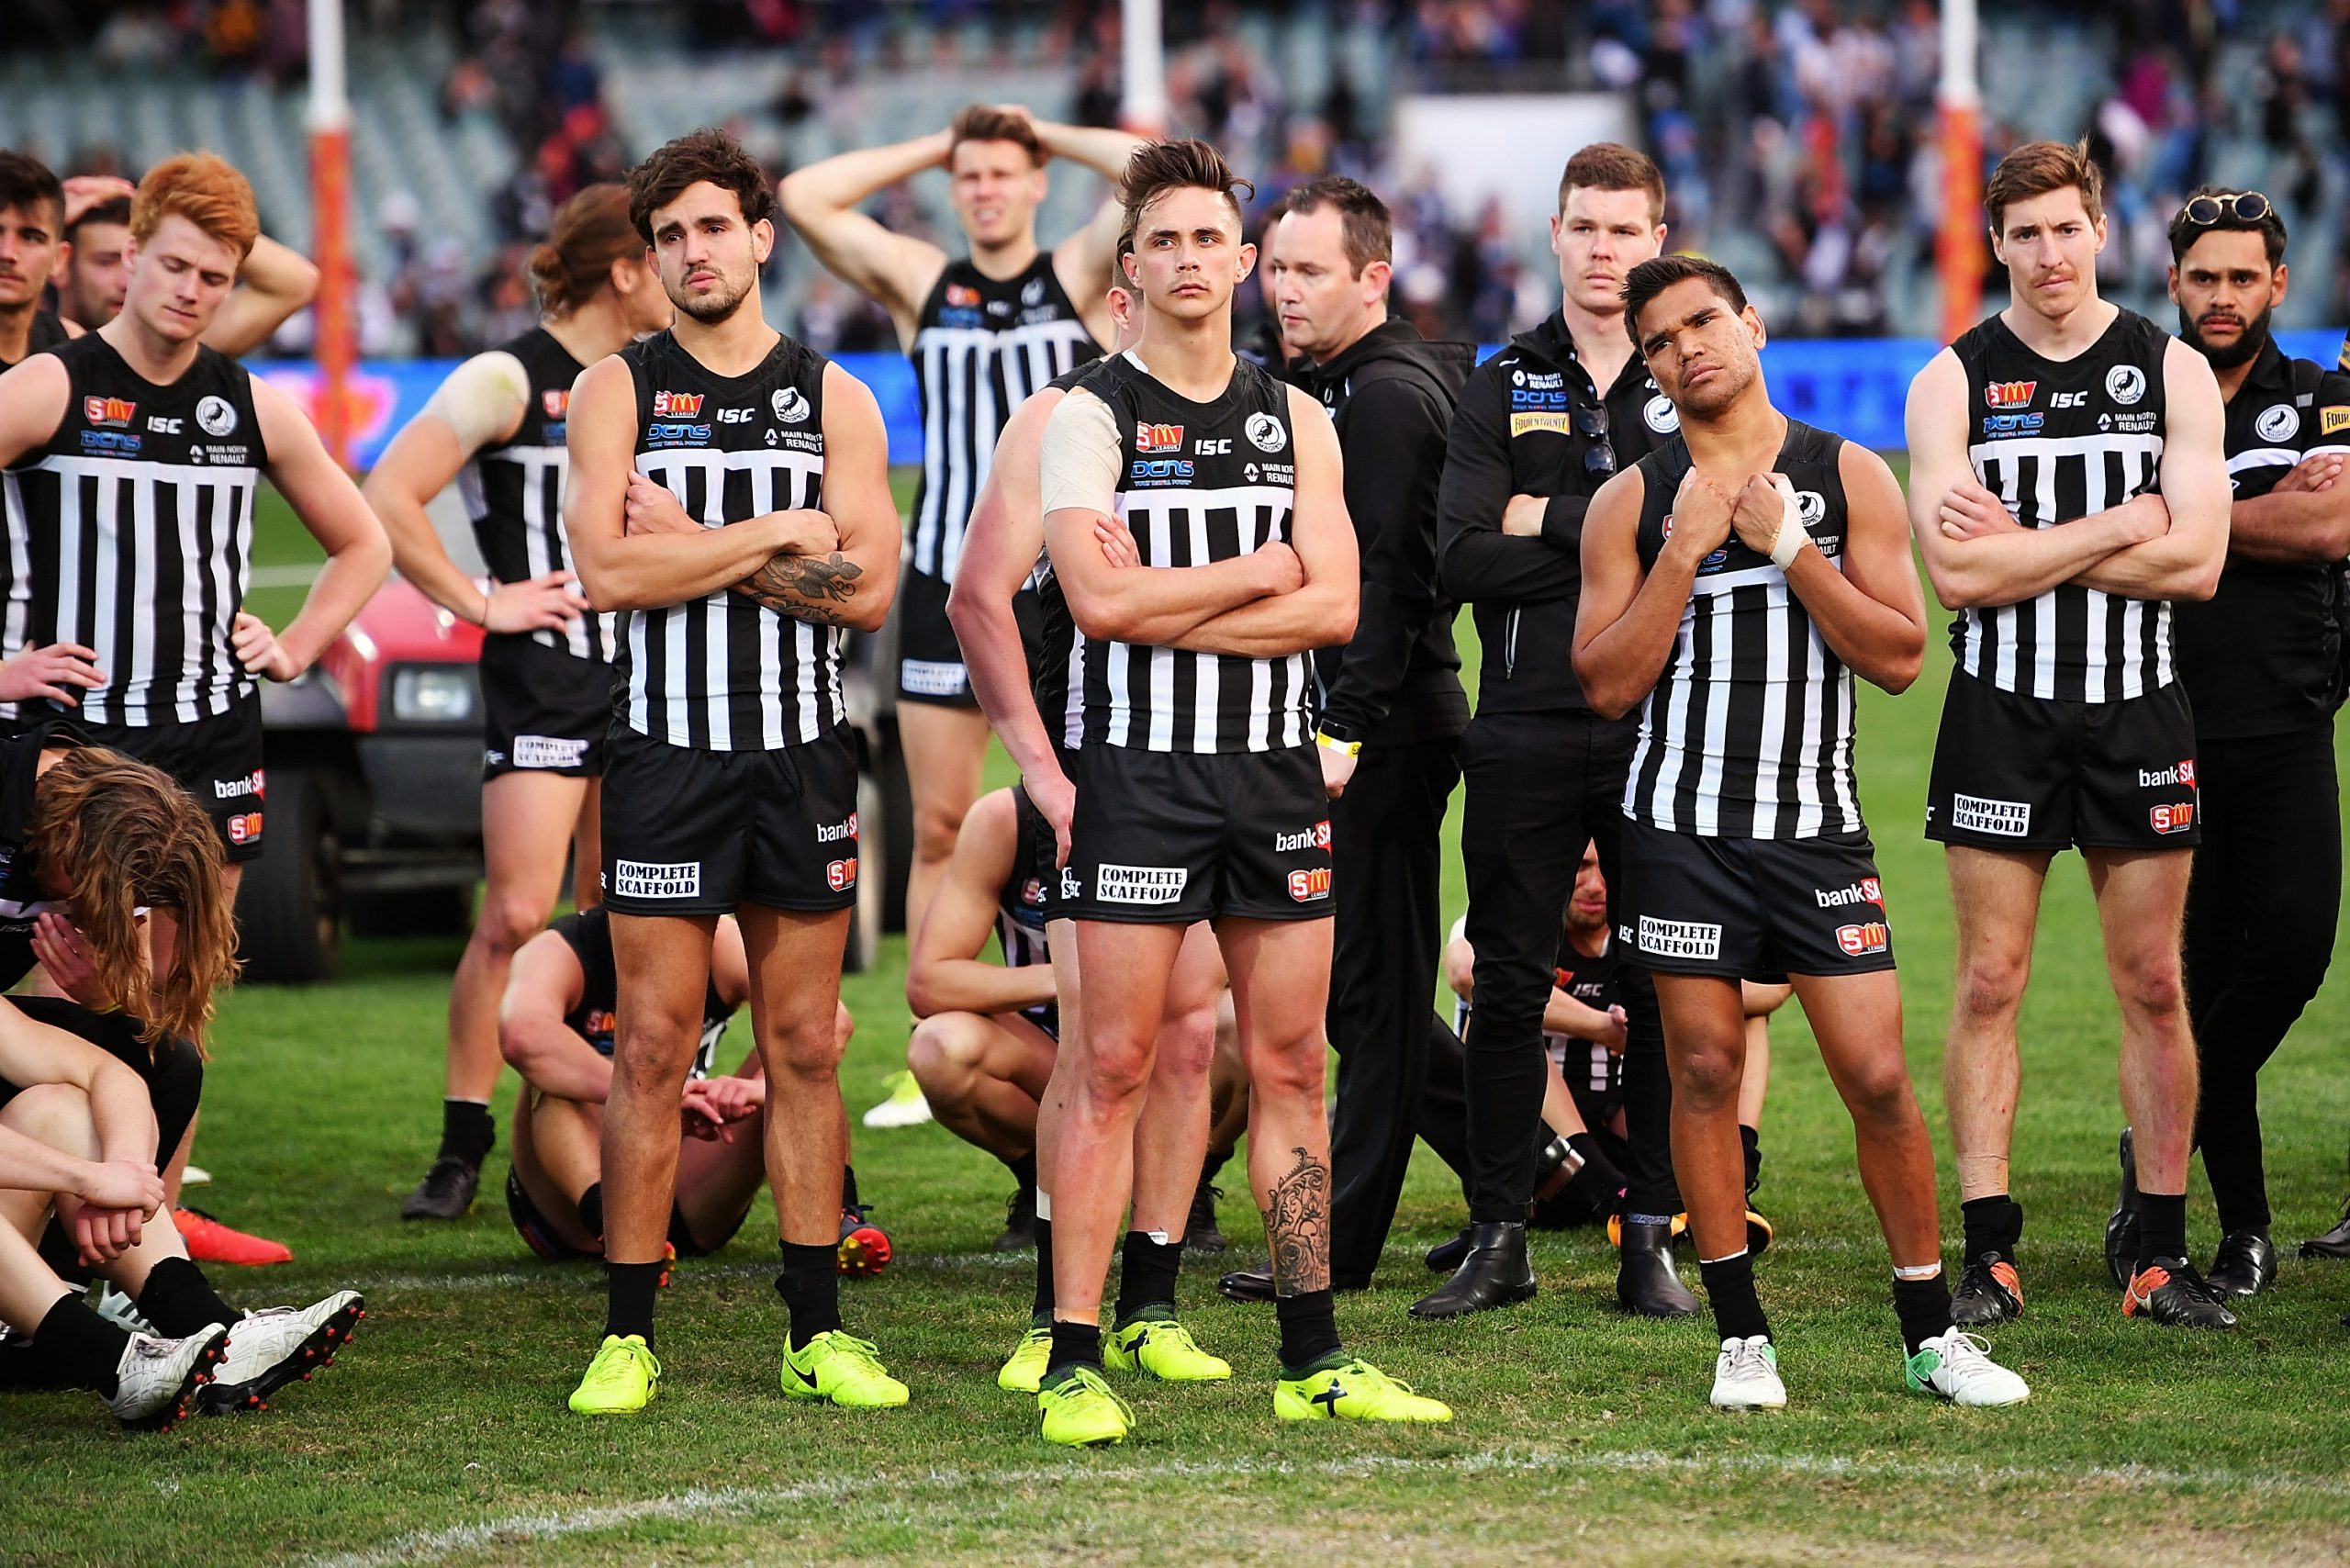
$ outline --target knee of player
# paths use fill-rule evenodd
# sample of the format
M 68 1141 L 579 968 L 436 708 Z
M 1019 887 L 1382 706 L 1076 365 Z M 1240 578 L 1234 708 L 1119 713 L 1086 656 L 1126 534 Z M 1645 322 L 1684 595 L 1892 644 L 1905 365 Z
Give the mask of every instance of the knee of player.
M 1248 1053 L 1248 1080 L 1252 1092 L 1272 1098 L 1320 1100 L 1327 1084 L 1326 1043 L 1318 1026 L 1304 1034 L 1268 1045 L 1260 1043 Z
M 844 1054 L 845 1043 L 840 1036 L 831 1017 L 818 1020 L 782 1023 L 772 1030 L 763 1051 L 771 1070 L 819 1076 L 836 1071 Z
M 940 1013 L 920 1021 L 911 1036 L 907 1051 L 908 1066 L 928 1093 L 934 1084 L 941 1087 L 959 1081 L 978 1066 L 982 1046 L 970 1024 L 976 1021 L 968 1014 Z
M 544 901 L 530 894 L 486 890 L 479 906 L 474 935 L 476 944 L 509 957 L 544 927 L 549 911 Z
M 612 1073 L 616 1088 L 624 1083 L 633 1091 L 677 1092 L 688 1075 L 699 1042 L 699 1022 L 681 1032 L 648 1030 L 622 1036 L 612 1056 Z
M 2186 998 L 2180 961 L 2176 950 L 2132 956 L 2117 966 L 2113 978 L 2118 997 L 2123 1008 L 2146 1019 L 2165 1019 L 2184 1014 Z
M 917 801 L 913 815 L 914 851 L 921 859 L 944 861 L 951 857 L 962 825 L 964 812 L 960 805 L 931 801 Z
M 1171 1014 L 1162 1022 L 1158 1047 L 1158 1070 L 1162 1076 L 1170 1072 L 1196 1077 L 1206 1074 L 1218 1053 L 1218 1012 L 1213 1001 Z
M 21 1090 L 0 1112 L 0 1125 L 50 1148 L 79 1155 L 95 1141 L 95 1128 L 88 1098 L 83 1090 L 70 1084 L 46 1083 Z
M 1956 1004 L 1962 1013 L 1976 1018 L 1991 1019 L 2012 1015 L 2020 1002 L 2029 967 L 2023 957 L 2000 954 L 1977 956 L 1963 962 L 1956 981 Z
M 1123 1101 L 1141 1096 L 1152 1077 L 1156 1062 L 1155 1037 L 1147 1036 L 1137 1038 L 1113 1038 L 1104 1030 L 1095 1032 L 1087 1041 L 1082 1073 L 1089 1092 L 1096 1099 Z
M 1742 1081 L 1742 1050 L 1728 1042 L 1709 1042 L 1679 1052 L 1673 1066 L 1672 1085 L 1674 1097 L 1697 1111 L 1714 1112 L 1736 1105 Z
M 1884 1123 L 1902 1122 L 1916 1114 L 1915 1094 L 1904 1060 L 1898 1053 L 1888 1053 L 1887 1059 L 1870 1063 L 1845 1074 L 1840 1088 L 1848 1111 L 1858 1120 Z

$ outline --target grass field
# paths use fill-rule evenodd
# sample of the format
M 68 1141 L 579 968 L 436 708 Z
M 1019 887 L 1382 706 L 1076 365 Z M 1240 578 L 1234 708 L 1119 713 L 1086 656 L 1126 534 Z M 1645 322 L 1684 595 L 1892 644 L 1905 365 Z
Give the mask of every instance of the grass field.
M 1423 1150 L 1374 1291 L 1340 1301 L 1349 1342 L 1459 1410 L 1445 1429 L 1277 1428 L 1269 1411 L 1272 1318 L 1218 1299 L 1212 1271 L 1259 1254 L 1260 1227 L 1243 1195 L 1223 1204 L 1234 1252 L 1186 1269 L 1186 1316 L 1238 1375 L 1205 1391 L 1129 1387 L 1143 1424 L 1125 1449 L 1069 1454 L 1035 1439 L 1034 1406 L 991 1383 L 1026 1314 L 1028 1260 L 990 1254 L 1009 1182 L 1000 1167 L 934 1126 L 857 1137 L 859 1180 L 900 1249 L 888 1274 L 845 1290 L 849 1316 L 914 1389 L 911 1409 L 864 1418 L 779 1398 L 773 1215 L 762 1206 L 726 1252 L 682 1269 L 662 1305 L 663 1398 L 641 1419 L 588 1424 L 563 1408 L 601 1320 L 598 1271 L 532 1259 L 491 1195 L 462 1225 L 402 1226 L 396 1205 L 432 1154 L 450 942 L 354 943 L 330 989 L 239 991 L 224 1006 L 198 1158 L 218 1179 L 198 1201 L 295 1249 L 295 1264 L 221 1281 L 241 1303 L 306 1300 L 347 1282 L 368 1292 L 370 1317 L 339 1365 L 263 1416 L 196 1422 L 163 1439 L 124 1436 L 86 1395 L 16 1397 L 0 1426 L 0 1555 L 13 1562 L 599 1563 L 955 1559 L 988 1562 L 2320 1562 L 2350 1559 L 2349 1270 L 2300 1263 L 2290 1243 L 2330 1224 L 2344 1184 L 2344 987 L 2323 993 L 2267 1073 L 2269 1160 L 2284 1272 L 2234 1335 L 2197 1337 L 2124 1323 L 2098 1247 L 2111 1193 L 2115 1028 L 2083 873 L 2071 857 L 2053 876 L 2025 1029 L 2028 1076 L 2016 1147 L 2031 1310 L 1995 1342 L 2036 1390 L 2020 1410 L 1961 1413 L 1902 1393 L 1884 1254 L 1852 1166 L 1850 1132 L 1796 1010 L 1779 1019 L 1762 1199 L 1780 1238 L 1760 1268 L 1794 1402 L 1783 1415 L 1735 1417 L 1708 1410 L 1709 1325 L 1628 1322 L 1612 1310 L 1613 1254 L 1590 1232 L 1537 1238 L 1538 1299 L 1449 1327 L 1411 1324 L 1403 1309 L 1429 1282 L 1417 1255 L 1460 1223 L 1460 1194 Z M 1952 937 L 1939 857 L 1918 832 L 1945 655 L 1913 692 L 1863 702 L 1862 776 L 1904 965 L 1908 1050 L 1943 1159 L 1944 1223 L 1957 1227 L 1939 1080 Z M 859 1025 L 845 1081 L 858 1110 L 902 1058 L 902 943 L 891 940 L 880 969 L 846 985 Z M 2191 1234 L 2203 1255 L 2216 1238 L 2198 1175 Z M 282 520 L 263 547 L 285 561 Z

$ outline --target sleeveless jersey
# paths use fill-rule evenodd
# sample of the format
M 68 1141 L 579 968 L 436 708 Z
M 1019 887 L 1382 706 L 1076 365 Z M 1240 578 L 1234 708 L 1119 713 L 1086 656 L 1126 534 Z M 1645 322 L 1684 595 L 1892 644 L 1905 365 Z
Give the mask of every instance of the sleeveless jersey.
M 27 357 L 61 346 L 72 340 L 57 312 L 37 307 L 33 311 L 29 327 Z M 0 360 L 0 372 L 11 368 L 20 361 Z
M 1629 769 L 1623 806 L 1625 815 L 1662 829 L 1701 835 L 1757 839 L 1806 839 L 1863 828 L 1852 777 L 1854 693 L 1852 675 L 1824 642 L 1782 570 L 1731 533 L 1699 569 L 1665 668 L 1643 706 L 1639 739 Z M 1825 558 L 1840 561 L 1846 531 L 1846 500 L 1837 465 L 1842 439 L 1792 420 L 1774 468 L 1792 482 L 1801 522 Z M 1685 438 L 1677 436 L 1639 461 L 1645 489 L 1637 543 L 1643 568 L 1652 569 L 1672 529 L 1673 499 L 1691 464 Z
M 231 650 L 230 633 L 249 584 L 254 496 L 266 459 L 246 369 L 210 348 L 200 348 L 190 370 L 168 386 L 140 378 L 100 334 L 91 332 L 50 351 L 68 367 L 71 390 L 64 416 L 50 441 L 21 457 L 5 475 L 8 550 L 6 598 L 0 614 L 0 655 L 62 641 L 92 647 L 108 683 L 80 694 L 73 716 L 89 722 L 144 727 L 223 715 L 255 689 Z
M 772 750 L 816 740 L 845 721 L 839 676 L 845 630 L 784 616 L 728 588 L 686 604 L 626 612 L 616 641 L 615 714 L 639 734 L 677 745 L 706 750 Z M 780 510 L 822 509 L 824 458 L 822 386 L 826 358 L 786 335 L 760 366 L 739 377 L 710 372 L 665 330 L 621 351 L 634 376 L 639 426 L 635 468 L 676 494 L 688 515 L 712 528 Z
M 1016 824 L 1016 848 L 1013 866 L 999 892 L 996 929 L 1002 962 L 1010 969 L 1051 963 L 1045 909 L 1056 870 L 1056 841 L 1052 829 L 1033 804 L 1023 787 L 1013 786 Z M 1023 1014 L 1058 1040 L 1058 1002 L 1047 1002 L 1023 1010 Z
M 1040 622 L 1039 656 L 1031 677 L 1038 711 L 1050 734 L 1057 719 L 1065 719 L 1069 705 L 1068 675 L 1070 653 L 1076 638 L 1075 624 L 1064 593 L 1053 573 L 1048 553 L 1041 551 L 1031 580 L 1036 592 Z M 1065 394 L 1106 367 L 1110 361 L 1087 361 L 1054 378 L 1048 387 Z
M 2044 528 L 2102 511 L 2157 487 L 2165 431 L 2163 365 L 2169 336 L 2149 319 L 2123 308 L 2096 343 L 2070 361 L 2052 362 L 2029 350 L 1997 315 L 1975 326 L 1953 345 L 1966 375 L 1970 463 L 1976 476 L 2026 528 Z M 2173 610 L 2168 601 L 2127 599 L 2067 582 L 2019 604 L 1959 610 L 1951 636 L 1959 668 L 2002 689 L 2045 700 L 2106 702 L 2167 687 L 2174 678 Z
M 1012 411 L 1049 380 L 1102 353 L 1056 275 L 1050 252 L 1041 251 L 1027 269 L 1013 278 L 990 279 L 967 259 L 949 262 L 923 306 L 911 353 L 923 420 L 923 465 L 910 527 L 911 564 L 914 571 L 953 582 L 969 513 L 987 477 L 997 439 Z
M 1124 354 L 1083 385 L 1110 407 L 1121 437 L 1120 481 L 1113 504 L 1136 540 L 1142 567 L 1188 567 L 1230 559 L 1292 537 L 1295 457 L 1286 386 L 1260 366 L 1238 360 L 1227 388 L 1213 403 L 1196 403 L 1168 388 Z M 1063 737 L 1069 749 L 1097 745 L 1198 754 L 1259 752 L 1311 744 L 1318 698 L 1307 654 L 1258 659 L 1092 639 L 1072 633 Z
M 618 982 L 608 912 L 599 906 L 560 916 L 548 926 L 572 948 L 584 974 L 580 1001 L 564 1016 L 565 1025 L 588 1041 L 600 1054 L 610 1058 L 614 1049 Z M 723 1001 L 712 981 L 706 983 L 700 1037 L 691 1073 L 694 1078 L 709 1077 L 714 1069 L 715 1050 L 735 1010 Z
M 479 449 L 459 473 L 459 487 L 483 558 L 493 578 L 501 585 L 525 581 L 573 566 L 562 515 L 567 471 L 567 404 L 573 382 L 585 367 L 543 326 L 498 346 L 522 365 L 529 391 L 521 421 L 510 439 Z M 590 613 L 563 630 L 543 629 L 520 636 L 580 658 L 609 662 L 612 655 L 612 615 Z

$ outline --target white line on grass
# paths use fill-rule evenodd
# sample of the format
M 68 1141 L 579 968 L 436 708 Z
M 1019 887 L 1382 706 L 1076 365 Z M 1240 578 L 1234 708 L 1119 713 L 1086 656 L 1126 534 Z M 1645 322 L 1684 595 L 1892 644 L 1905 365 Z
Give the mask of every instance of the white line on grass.
M 1431 1458 L 1367 1455 L 1303 1462 L 1237 1459 L 1109 1468 L 1026 1467 L 963 1472 L 934 1471 L 887 1478 L 894 1490 L 946 1493 L 1060 1484 L 1078 1474 L 1090 1484 L 1181 1479 L 1230 1480 L 1271 1474 L 1353 1479 L 1385 1473 L 1545 1473 L 1571 1479 L 1578 1471 L 1601 1470 L 1762 1473 L 1833 1479 L 1879 1479 L 1918 1482 L 2086 1484 L 2141 1490 L 2204 1489 L 2350 1498 L 2350 1483 L 2323 1478 L 2142 1466 L 1989 1465 L 1790 1454 L 1672 1455 L 1650 1450 L 1599 1451 L 1505 1449 Z M 869 1495 L 876 1477 L 859 1474 L 771 1487 L 697 1489 L 658 1497 L 568 1511 L 522 1514 L 437 1530 L 408 1532 L 377 1548 L 313 1561 L 315 1568 L 384 1568 L 439 1562 L 460 1552 L 607 1531 L 645 1520 L 757 1515 L 801 1504 Z

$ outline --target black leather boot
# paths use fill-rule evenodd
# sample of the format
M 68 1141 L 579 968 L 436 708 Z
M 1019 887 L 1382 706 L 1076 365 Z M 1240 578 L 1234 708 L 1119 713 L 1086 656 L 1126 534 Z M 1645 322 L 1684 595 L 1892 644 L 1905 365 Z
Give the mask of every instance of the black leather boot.
M 1695 1295 L 1679 1280 L 1673 1261 L 1670 1223 L 1637 1223 L 1627 1221 L 1621 1227 L 1619 1271 L 1617 1289 L 1619 1303 L 1627 1312 L 1649 1317 L 1670 1318 L 1697 1314 L 1700 1305 Z
M 1470 1249 L 1450 1280 L 1407 1309 L 1416 1318 L 1448 1318 L 1525 1301 L 1536 1294 L 1536 1285 L 1527 1249 L 1525 1224 L 1496 1222 L 1474 1225 Z
M 1463 1226 L 1452 1237 L 1432 1248 L 1425 1256 L 1426 1266 L 1433 1272 L 1449 1275 L 1457 1270 L 1473 1246 L 1476 1227 L 1472 1225 Z

